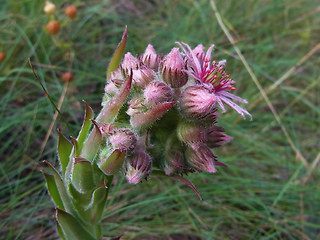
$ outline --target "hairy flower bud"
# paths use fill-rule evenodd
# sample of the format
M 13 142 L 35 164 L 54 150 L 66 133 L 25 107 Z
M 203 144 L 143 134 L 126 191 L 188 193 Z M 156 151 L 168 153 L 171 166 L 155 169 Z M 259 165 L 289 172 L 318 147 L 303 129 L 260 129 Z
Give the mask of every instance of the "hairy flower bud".
M 130 70 L 136 70 L 140 68 L 141 62 L 129 52 L 125 54 L 123 61 L 121 66 L 126 73 L 127 74 L 129 74 Z
M 44 10 L 44 12 L 47 14 L 53 14 L 55 12 L 56 8 L 56 6 L 52 3 L 48 1 L 45 3 Z
M 112 132 L 109 138 L 110 142 L 111 143 L 113 148 L 115 149 L 119 148 L 120 149 L 132 150 L 134 148 L 137 141 L 136 135 L 131 130 L 127 129 L 119 129 Z
M 152 162 L 151 156 L 144 151 L 136 151 L 131 158 L 129 158 L 127 162 L 126 167 L 125 175 L 129 183 L 136 184 L 140 182 L 143 178 L 147 178 L 151 172 Z
M 217 158 L 205 144 L 200 144 L 197 150 L 190 148 L 187 149 L 186 152 L 187 163 L 195 170 L 199 172 L 204 171 L 212 173 L 216 172 L 215 165 L 214 167 L 214 162 Z
M 158 81 L 153 81 L 155 82 L 151 82 L 144 90 L 144 95 L 146 102 L 152 106 L 154 106 L 164 102 L 168 102 L 172 100 L 173 93 L 172 90 L 166 83 Z
M 147 66 L 155 71 L 158 71 L 159 65 L 161 60 L 161 56 L 160 56 L 157 54 L 156 54 L 155 50 L 151 44 L 149 44 L 146 49 L 144 53 L 140 56 L 140 60 Z
M 129 106 L 127 111 L 125 112 L 130 116 L 132 116 L 136 114 L 143 113 L 146 109 L 146 108 L 143 104 L 143 98 L 139 97 L 136 97 L 134 98 L 128 102 Z
M 202 85 L 196 85 L 194 86 L 190 86 L 186 88 L 181 97 L 180 102 L 181 111 L 188 117 L 190 117 L 194 119 L 198 119 L 213 123 L 214 123 L 218 116 L 215 105 L 216 99 L 215 95 Z
M 185 166 L 185 163 L 183 155 L 181 152 L 182 151 L 174 151 L 172 152 L 171 152 L 166 156 L 164 164 L 163 169 L 166 175 L 179 174 L 183 172 L 183 170 L 189 169 Z
M 169 54 L 166 57 L 161 64 L 161 75 L 163 80 L 167 83 L 173 88 L 178 88 L 183 86 L 187 83 L 188 79 L 188 76 L 186 72 L 185 73 L 186 68 L 186 64 L 181 56 L 178 48 L 173 48 Z
M 205 132 L 206 134 L 205 128 L 198 124 L 197 124 L 190 122 L 183 122 L 179 124 L 177 128 L 177 135 L 179 139 L 180 140 L 185 143 L 189 145 L 193 148 L 198 148 L 200 142 L 201 143 L 205 143 L 205 136 L 206 138 Z
M 143 66 L 140 67 L 142 68 L 135 70 L 133 70 L 133 78 L 134 84 L 138 86 L 143 87 L 149 84 L 149 83 L 155 79 L 155 72 L 151 69 L 147 67 Z
M 50 34 L 54 35 L 58 33 L 59 33 L 60 29 L 60 23 L 56 20 L 52 20 L 46 25 L 46 29 Z
M 66 7 L 65 12 L 67 16 L 71 19 L 75 18 L 77 14 L 77 9 L 75 5 L 70 5 Z
M 232 140 L 234 138 L 232 137 L 227 135 L 222 127 L 216 126 L 212 126 L 206 131 L 206 135 L 207 145 L 211 148 L 219 147 L 224 144 Z

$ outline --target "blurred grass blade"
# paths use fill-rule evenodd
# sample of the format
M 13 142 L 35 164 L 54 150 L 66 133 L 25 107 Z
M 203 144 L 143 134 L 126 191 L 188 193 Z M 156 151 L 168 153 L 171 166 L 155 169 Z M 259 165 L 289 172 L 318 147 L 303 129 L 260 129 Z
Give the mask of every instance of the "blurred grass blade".
M 72 129 L 65 118 L 64 117 L 59 110 L 45 88 L 41 82 L 39 78 L 35 72 L 33 66 L 32 66 L 30 58 L 29 59 L 29 64 L 35 77 L 40 84 L 45 94 L 49 100 L 51 104 L 58 113 L 61 118 L 65 123 L 70 132 L 73 133 Z
M 117 47 L 116 51 L 115 51 L 111 60 L 108 67 L 107 74 L 107 80 L 112 72 L 118 68 L 120 64 L 122 57 L 124 53 L 127 42 L 127 26 L 126 26 L 121 40 Z
M 90 119 L 93 119 L 94 115 L 92 108 L 83 100 L 83 102 L 85 105 L 85 114 L 83 122 L 81 129 L 77 138 L 78 144 L 78 151 L 81 152 L 83 145 L 84 142 L 90 129 L 92 121 L 91 123 Z
M 70 158 L 69 157 L 71 153 L 73 145 L 72 147 L 72 145 L 63 135 L 58 128 L 57 132 L 58 130 L 58 155 L 62 170 L 63 176 L 65 173 L 65 171 L 68 164 Z
M 64 210 L 64 206 L 60 196 L 59 191 L 58 189 L 53 175 L 48 174 L 42 171 L 43 176 L 44 175 L 47 185 L 48 191 L 57 207 L 63 210 Z
M 96 240 L 95 237 L 94 237 L 83 228 L 77 219 L 70 214 L 60 209 L 56 209 L 56 216 L 58 221 L 63 231 L 65 237 L 66 235 L 66 239 L 75 240 Z

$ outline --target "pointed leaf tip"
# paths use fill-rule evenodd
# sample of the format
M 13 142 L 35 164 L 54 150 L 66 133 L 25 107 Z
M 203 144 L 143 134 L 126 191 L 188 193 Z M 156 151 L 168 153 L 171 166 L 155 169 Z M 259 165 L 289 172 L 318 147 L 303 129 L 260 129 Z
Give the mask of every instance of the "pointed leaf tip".
M 122 57 L 124 53 L 127 42 L 127 26 L 126 26 L 122 36 L 122 38 L 120 42 L 117 47 L 116 51 L 115 51 L 108 67 L 107 74 L 107 79 L 109 79 L 110 74 L 119 67 Z
M 162 117 L 163 113 L 164 114 L 172 108 L 177 102 L 177 101 L 173 102 L 166 102 L 158 105 L 154 107 L 148 111 L 144 113 L 137 114 L 132 116 L 130 120 L 131 125 L 137 128 L 141 128 L 146 127 L 153 123 L 157 120 Z
M 192 183 L 188 180 L 182 177 L 178 176 L 171 176 L 174 178 L 182 182 L 189 187 L 196 193 L 200 200 L 202 200 L 202 198 L 200 194 Z

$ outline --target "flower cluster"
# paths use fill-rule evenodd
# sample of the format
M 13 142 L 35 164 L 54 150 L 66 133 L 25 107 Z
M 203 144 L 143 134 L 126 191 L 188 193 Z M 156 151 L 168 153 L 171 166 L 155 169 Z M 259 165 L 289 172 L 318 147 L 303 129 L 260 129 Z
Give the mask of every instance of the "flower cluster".
M 43 173 L 51 196 L 56 206 L 57 230 L 62 239 L 101 239 L 101 218 L 114 175 L 123 172 L 129 183 L 136 184 L 149 177 L 151 172 L 169 176 L 183 182 L 195 191 L 200 196 L 194 186 L 180 175 L 192 172 L 216 172 L 216 166 L 227 166 L 219 161 L 212 150 L 232 140 L 222 127 L 216 125 L 219 118 L 218 108 L 226 111 L 224 104 L 228 105 L 244 117 L 251 114 L 234 102 L 248 103 L 247 101 L 231 93 L 235 89 L 234 82 L 225 71 L 224 61 L 216 62 L 211 60 L 212 45 L 206 53 L 203 46 L 199 45 L 192 50 L 186 43 L 178 43 L 180 48 L 174 48 L 165 57 L 157 53 L 150 44 L 141 56 L 134 56 L 130 53 L 124 54 L 127 37 L 126 29 L 107 70 L 107 82 L 102 103 L 102 109 L 96 119 L 90 106 L 84 102 L 86 109 L 83 124 L 77 137 L 71 137 L 72 143 L 59 132 L 58 145 L 58 155 L 61 171 L 56 170 L 49 162 L 44 161 Z M 72 72 L 63 76 L 65 81 L 70 81 L 73 76 Z
M 113 119 L 108 119 L 102 113 L 98 119 L 98 123 L 103 124 L 102 129 L 105 145 L 99 156 L 98 165 L 106 174 L 113 174 L 122 169 L 128 181 L 135 184 L 148 177 L 152 167 L 163 172 L 167 175 L 174 175 L 197 171 L 216 172 L 216 166 L 227 166 L 217 160 L 211 149 L 218 147 L 230 141 L 232 137 L 228 136 L 223 128 L 216 125 L 219 115 L 217 107 L 221 107 L 222 113 L 226 111 L 224 103 L 231 107 L 245 118 L 245 115 L 251 116 L 246 110 L 234 102 L 248 103 L 247 101 L 231 93 L 235 89 L 234 82 L 226 72 L 224 67 L 225 61 L 211 61 L 211 55 L 213 44 L 205 53 L 204 48 L 201 44 L 192 49 L 186 43 L 178 43 L 180 48 L 173 48 L 169 54 L 165 56 L 156 53 L 152 45 L 148 45 L 144 53 L 139 56 L 133 56 L 130 52 L 126 53 L 119 67 L 108 76 L 102 105 L 110 108 L 110 102 L 119 101 L 123 95 L 127 96 Z M 116 151 L 121 153 L 118 158 L 112 157 Z

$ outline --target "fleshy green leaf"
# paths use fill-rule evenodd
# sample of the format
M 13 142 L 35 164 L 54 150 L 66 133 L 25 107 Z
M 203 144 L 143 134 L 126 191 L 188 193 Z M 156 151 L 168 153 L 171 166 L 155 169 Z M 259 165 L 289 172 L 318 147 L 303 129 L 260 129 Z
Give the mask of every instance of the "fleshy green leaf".
M 60 209 L 56 209 L 56 217 L 62 229 L 64 236 L 69 240 L 96 240 L 95 237 L 94 237 L 83 228 L 78 220 L 70 214 Z
M 99 124 L 104 123 L 109 123 L 113 121 L 113 120 L 117 115 L 120 109 L 125 102 L 125 101 L 129 94 L 131 88 L 132 82 L 132 72 L 131 70 L 130 76 L 126 79 L 121 87 L 115 96 L 112 97 L 103 108 L 97 118 L 97 121 Z
M 87 159 L 92 162 L 99 149 L 100 145 L 102 141 L 102 134 L 98 125 L 96 121 L 91 119 L 91 120 L 94 124 L 94 128 L 86 140 L 83 146 L 82 152 L 81 153 L 81 157 Z
M 72 149 L 72 145 L 61 133 L 59 129 L 57 130 L 58 132 L 58 155 L 62 170 L 63 176 L 65 173 L 65 171 L 69 161 L 69 157 L 71 153 Z
M 80 151 L 79 153 L 79 148 L 77 139 L 76 139 L 72 136 L 69 137 L 71 138 L 73 143 L 73 147 L 72 152 L 74 157 L 79 157 Z
M 83 102 L 85 105 L 85 114 L 83 122 L 81 129 L 77 138 L 78 146 L 78 151 L 81 152 L 83 145 L 84 142 L 87 136 L 90 129 L 91 123 L 90 119 L 93 119 L 94 115 L 92 108 L 83 100 Z
M 56 222 L 56 225 L 57 231 L 62 240 L 67 240 L 65 237 L 62 229 L 58 222 Z
M 69 212 L 71 212 L 73 211 L 73 207 L 72 207 L 69 195 L 68 195 L 65 187 L 60 175 L 59 174 L 55 168 L 47 161 L 43 161 L 43 164 L 49 169 L 50 169 L 53 175 L 56 187 L 58 191 L 59 195 L 61 199 L 65 210 Z
M 76 158 L 74 164 L 72 178 L 71 182 L 78 192 L 83 193 L 85 193 L 91 191 L 94 187 L 93 176 L 93 172 L 91 164 L 91 162 L 83 158 Z
M 47 185 L 47 186 L 49 193 L 57 207 L 63 210 L 64 210 L 64 206 L 60 196 L 59 191 L 58 189 L 53 175 L 48 174 L 42 171 L 43 176 L 44 175 Z
M 98 164 L 98 165 L 102 172 L 103 172 L 107 175 L 113 175 L 117 173 L 118 173 L 123 164 L 126 153 L 126 150 L 120 149 L 115 149 L 111 154 L 104 157 L 102 155 L 102 158 Z
M 122 57 L 124 53 L 127 41 L 127 26 L 126 26 L 121 40 L 117 47 L 117 48 L 109 64 L 107 72 L 107 80 L 112 72 L 118 68 L 120 64 Z
M 94 224 L 95 223 L 99 222 L 99 220 L 100 220 L 104 209 L 108 194 L 108 189 L 104 186 L 97 188 L 93 193 L 91 201 L 89 205 L 85 211 L 90 213 L 90 222 Z
M 130 120 L 131 125 L 137 128 L 142 128 L 147 127 L 153 123 L 157 120 L 162 117 L 162 115 L 172 108 L 177 102 L 165 102 L 154 107 L 148 111 L 144 113 L 137 114 L 132 116 Z

